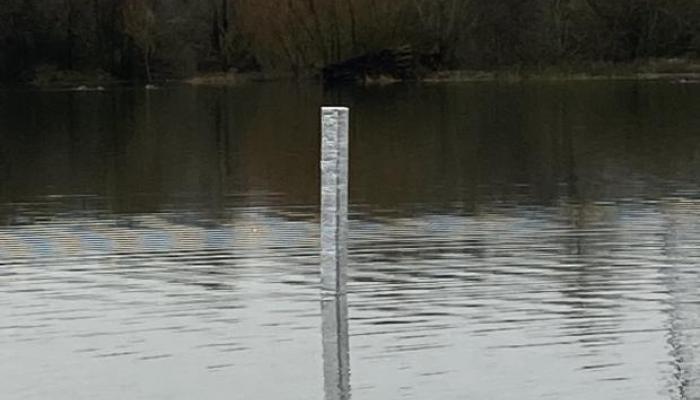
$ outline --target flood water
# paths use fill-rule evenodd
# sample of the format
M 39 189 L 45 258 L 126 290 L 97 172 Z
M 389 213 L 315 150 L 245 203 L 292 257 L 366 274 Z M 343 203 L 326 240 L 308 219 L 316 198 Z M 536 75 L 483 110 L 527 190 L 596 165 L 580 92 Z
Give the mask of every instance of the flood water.
M 125 88 L 104 92 L 0 91 L 0 399 L 369 399 L 699 399 L 700 391 L 700 85 L 659 82 L 560 82 L 398 85 L 323 91 L 320 87 L 285 84 L 249 84 L 224 89 L 175 86 L 152 91 Z M 352 107 L 350 208 L 349 359 L 324 350 L 329 316 L 343 320 L 343 307 L 322 307 L 319 289 L 319 106 L 338 103 Z

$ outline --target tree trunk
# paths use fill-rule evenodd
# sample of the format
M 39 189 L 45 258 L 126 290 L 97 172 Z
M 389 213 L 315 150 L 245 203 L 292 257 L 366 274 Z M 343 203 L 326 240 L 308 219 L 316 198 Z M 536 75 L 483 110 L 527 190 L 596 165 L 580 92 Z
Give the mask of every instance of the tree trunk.
M 351 48 L 353 56 L 358 51 L 356 25 L 356 19 L 355 12 L 353 4 L 353 0 L 347 0 L 348 10 L 350 19 L 351 37 Z
M 144 52 L 144 61 L 146 73 L 147 82 L 150 84 L 152 80 L 150 62 L 150 49 L 145 49 Z
M 67 63 L 69 69 L 74 69 L 74 53 L 75 39 L 76 35 L 74 31 L 74 22 L 75 18 L 74 11 L 74 7 L 72 1 L 68 0 L 66 4 L 68 10 L 67 23 Z
M 326 40 L 323 28 L 322 30 L 321 20 L 318 14 L 316 7 L 315 0 L 308 0 L 307 3 L 308 9 L 312 17 L 314 23 L 318 45 L 321 51 L 321 55 L 323 59 L 323 64 L 325 65 L 329 63 L 330 57 Z
M 221 30 L 224 35 L 228 33 L 229 27 L 229 8 L 228 1 L 230 0 L 222 0 L 221 11 Z

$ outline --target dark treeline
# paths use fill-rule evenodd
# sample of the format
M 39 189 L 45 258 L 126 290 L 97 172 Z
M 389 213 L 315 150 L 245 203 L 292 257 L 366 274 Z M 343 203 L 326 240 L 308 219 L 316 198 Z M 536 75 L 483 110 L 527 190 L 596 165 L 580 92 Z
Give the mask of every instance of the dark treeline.
M 194 0 L 2 0 L 0 11 L 0 79 L 5 80 L 31 80 L 38 71 L 98 71 L 122 79 L 156 79 L 191 76 L 202 71 L 317 71 L 325 65 L 380 49 L 411 45 L 431 67 L 445 69 L 486 69 L 513 66 L 535 66 L 605 61 L 624 62 L 648 58 L 694 56 L 700 45 L 700 1 L 696 0 Z

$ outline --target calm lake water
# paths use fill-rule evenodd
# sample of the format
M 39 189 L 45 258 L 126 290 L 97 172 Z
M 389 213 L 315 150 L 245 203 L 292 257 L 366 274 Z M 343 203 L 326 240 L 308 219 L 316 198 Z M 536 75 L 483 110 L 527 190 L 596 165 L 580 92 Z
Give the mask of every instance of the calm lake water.
M 225 89 L 174 87 L 153 91 L 127 88 L 104 92 L 0 91 L 0 399 L 359 399 L 699 399 L 700 389 L 700 85 L 659 82 L 572 82 L 564 83 L 489 83 L 391 86 L 323 91 L 320 87 L 254 83 Z M 326 307 L 322 309 L 319 291 L 319 106 L 338 103 L 352 107 L 349 332 L 349 366 L 324 352 Z

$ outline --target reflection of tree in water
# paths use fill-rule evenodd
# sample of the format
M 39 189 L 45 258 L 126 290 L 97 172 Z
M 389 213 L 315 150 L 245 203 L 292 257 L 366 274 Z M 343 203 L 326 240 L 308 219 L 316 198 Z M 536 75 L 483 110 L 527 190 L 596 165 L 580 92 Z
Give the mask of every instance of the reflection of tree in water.
M 562 296 L 560 300 L 567 308 L 564 327 L 568 335 L 578 337 L 580 342 L 592 354 L 611 351 L 610 346 L 623 342 L 623 334 L 619 333 L 621 320 L 624 312 L 620 306 L 621 293 L 629 289 L 626 282 L 630 279 L 627 269 L 622 269 L 613 262 L 618 257 L 615 253 L 627 239 L 622 234 L 623 229 L 619 220 L 617 207 L 610 205 L 597 205 L 589 203 L 570 203 L 562 206 L 563 217 L 566 228 L 558 235 L 563 252 L 560 269 L 567 272 L 560 276 L 560 292 Z
M 700 238 L 697 221 L 697 217 L 700 212 L 695 199 L 676 199 L 668 202 L 662 210 L 665 221 L 664 226 L 664 253 L 668 261 L 666 267 L 661 269 L 669 295 L 668 305 L 669 309 L 668 334 L 668 341 L 675 371 L 672 384 L 680 399 L 694 399 L 700 397 L 700 367 L 698 363 L 697 355 L 700 350 L 700 339 L 698 335 L 700 328 L 700 298 L 698 298 L 698 282 L 700 282 L 700 273 L 697 269 L 697 261 L 700 257 L 697 248 L 697 243 Z
M 630 84 L 569 84 L 405 86 L 342 89 L 340 100 L 352 106 L 351 197 L 355 203 L 377 208 L 435 211 L 457 207 L 471 213 L 495 203 L 556 205 L 564 196 L 595 201 L 659 191 L 658 178 L 693 176 L 697 143 L 688 93 L 672 93 L 665 87 L 640 88 Z M 244 85 L 235 89 L 177 88 L 148 92 L 128 90 L 99 94 L 63 93 L 51 94 L 24 93 L 1 111 L 2 146 L 8 166 L 1 190 L 15 197 L 57 193 L 102 195 L 114 199 L 114 207 L 125 212 L 156 211 L 160 206 L 188 196 L 216 208 L 222 197 L 250 192 L 278 193 L 277 206 L 318 203 L 318 108 L 326 98 L 319 87 L 299 87 L 292 85 Z
M 0 145 L 0 181 L 6 181 L 11 173 L 12 166 L 9 160 L 5 154 L 6 150 Z M 0 203 L 4 203 L 5 195 L 6 197 L 5 190 L 6 192 L 5 185 L 0 185 Z

